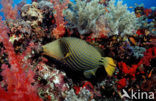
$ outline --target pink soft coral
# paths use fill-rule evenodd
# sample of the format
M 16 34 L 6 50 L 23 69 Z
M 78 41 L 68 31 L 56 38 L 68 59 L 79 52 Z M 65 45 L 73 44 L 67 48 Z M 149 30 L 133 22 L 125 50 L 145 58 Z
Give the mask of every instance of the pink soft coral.
M 4 15 L 6 19 L 16 19 L 17 15 L 17 11 L 16 7 L 14 8 L 12 8 L 12 0 L 1 0 L 2 7 L 3 7 L 2 11 L 4 12 Z
M 65 0 L 65 1 L 61 3 L 59 0 L 51 0 L 52 4 L 53 3 L 55 11 L 56 11 L 55 15 L 54 15 L 56 22 L 57 27 L 53 30 L 53 35 L 56 37 L 54 38 L 58 38 L 64 35 L 65 31 L 65 24 L 67 23 L 64 22 L 63 11 L 63 10 L 67 8 L 67 4 L 69 3 L 69 0 Z

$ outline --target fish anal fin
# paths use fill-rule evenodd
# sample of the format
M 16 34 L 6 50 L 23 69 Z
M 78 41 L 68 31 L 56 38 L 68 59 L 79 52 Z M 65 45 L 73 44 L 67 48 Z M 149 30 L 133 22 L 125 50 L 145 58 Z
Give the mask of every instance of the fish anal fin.
M 92 69 L 84 71 L 84 76 L 87 78 L 92 78 L 90 77 L 95 76 L 95 74 L 98 68 L 94 68 L 96 69 Z

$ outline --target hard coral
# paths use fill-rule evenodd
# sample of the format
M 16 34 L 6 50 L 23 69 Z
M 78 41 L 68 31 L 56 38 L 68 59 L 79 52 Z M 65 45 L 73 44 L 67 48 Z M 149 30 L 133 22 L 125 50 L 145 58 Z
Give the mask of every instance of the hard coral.
M 50 99 L 53 100 L 59 100 L 60 98 L 64 98 L 66 94 L 66 93 L 69 89 L 69 87 L 68 83 L 66 83 L 64 79 L 66 78 L 66 74 L 63 72 L 56 69 L 55 66 L 51 67 L 47 66 L 49 65 L 44 64 L 40 64 L 36 67 L 40 70 L 37 73 L 40 78 L 46 82 L 48 82 L 43 85 L 42 87 L 42 84 L 39 88 L 39 92 L 40 96 L 44 98 L 44 99 L 48 99 L 48 97 L 46 97 L 46 95 L 50 96 Z
M 33 27 L 40 25 L 42 23 L 43 17 L 42 13 L 40 9 L 38 9 L 38 3 L 34 2 L 33 2 L 31 6 L 31 4 L 27 4 L 22 7 L 21 10 L 21 15 L 23 19 Z
M 32 29 L 30 25 L 31 24 L 29 24 L 25 21 L 21 19 L 16 19 L 18 20 L 8 20 L 8 21 L 7 25 L 11 32 L 11 33 L 15 34 L 24 33 L 31 34 L 31 29 Z M 10 36 L 11 36 L 11 35 L 10 34 Z
M 49 1 L 42 0 L 42 2 L 41 0 L 38 4 L 38 7 L 41 9 L 47 9 L 48 8 L 53 9 L 53 4 Z
M 133 57 L 134 55 L 137 59 L 144 56 L 144 54 L 143 53 L 147 50 L 145 48 L 137 46 L 131 46 L 131 47 L 133 51 Z
M 90 91 L 85 88 L 81 88 L 81 89 L 78 95 L 77 96 L 72 88 L 69 92 L 68 90 L 66 97 L 64 101 L 94 101 L 96 100 L 92 98 L 91 93 Z

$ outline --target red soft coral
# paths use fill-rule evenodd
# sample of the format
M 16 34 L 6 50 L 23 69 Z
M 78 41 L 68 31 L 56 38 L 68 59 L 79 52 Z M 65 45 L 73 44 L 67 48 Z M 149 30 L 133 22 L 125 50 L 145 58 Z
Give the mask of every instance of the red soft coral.
M 16 19 L 17 15 L 17 11 L 16 7 L 14 8 L 12 8 L 12 0 L 1 0 L 2 7 L 3 7 L 2 11 L 4 12 L 4 15 L 6 19 Z
M 18 55 L 14 52 L 14 48 L 11 42 L 9 42 L 9 38 L 7 33 L 8 31 L 7 27 L 6 27 L 0 19 L 0 42 L 3 42 L 4 48 L 5 46 L 5 51 L 8 55 L 9 65 L 10 63 L 10 68 L 8 68 L 8 66 L 4 64 L 3 64 L 1 68 L 3 69 L 2 73 L 1 73 L 3 77 L 3 81 L 7 87 L 5 91 L 0 85 L 0 101 L 41 101 L 41 97 L 40 99 L 38 95 L 37 96 L 37 91 L 36 86 L 33 86 L 32 84 L 34 81 L 33 76 L 34 78 L 34 73 L 29 67 L 29 63 L 25 63 L 28 61 L 24 60 L 24 54 L 20 55 Z M 29 47 L 26 51 L 26 52 L 30 51 Z
M 151 48 L 147 49 L 145 53 L 144 52 L 144 57 L 140 60 L 138 64 L 132 65 L 132 67 L 128 66 L 127 64 L 123 62 L 119 62 L 118 65 L 120 70 L 125 74 L 127 74 L 133 77 L 135 77 L 136 69 L 140 66 L 142 65 L 149 66 L 150 64 L 151 59 L 156 58 L 156 47 Z
M 140 60 L 138 64 L 132 65 L 131 67 L 127 65 L 127 64 L 123 62 L 119 62 L 118 64 L 120 71 L 121 69 L 122 75 L 123 73 L 125 78 L 125 75 L 128 75 L 132 77 L 132 80 L 134 80 L 136 75 L 137 74 L 136 72 L 137 68 L 141 66 L 142 65 L 149 66 L 150 64 L 151 59 L 156 58 L 156 47 L 152 47 L 152 48 L 147 49 L 145 53 L 144 52 L 144 57 Z M 124 78 L 122 79 L 120 79 L 117 83 L 117 88 L 120 89 L 126 86 L 126 79 Z M 144 73 L 144 71 L 140 70 L 141 71 L 137 73 L 140 73 Z
M 145 12 L 146 16 L 149 16 L 152 12 L 152 10 L 150 9 L 144 9 L 144 14 Z
M 144 33 L 144 30 L 140 29 L 138 29 L 136 33 L 138 35 L 144 35 L 145 31 Z
M 137 67 L 139 66 L 135 65 L 132 65 L 132 67 L 129 67 L 126 63 L 122 62 L 121 62 L 119 63 L 118 64 L 120 69 L 124 74 L 132 76 L 133 78 L 134 79 Z
M 127 84 L 126 82 L 126 78 L 124 78 L 120 79 L 117 83 L 117 88 L 120 89 L 124 88 Z
M 146 66 L 149 66 L 150 64 L 151 59 L 156 58 L 156 47 L 152 47 L 152 48 L 147 49 L 145 53 L 144 52 L 144 57 L 142 58 L 138 64 L 139 67 L 142 63 L 143 64 Z

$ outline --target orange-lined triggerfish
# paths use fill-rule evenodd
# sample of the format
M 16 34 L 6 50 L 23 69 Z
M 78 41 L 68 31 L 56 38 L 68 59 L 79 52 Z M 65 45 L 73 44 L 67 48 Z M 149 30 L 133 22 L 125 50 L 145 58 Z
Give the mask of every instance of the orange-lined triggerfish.
M 96 48 L 93 46 L 89 44 L 85 41 L 81 39 L 72 37 L 63 37 L 65 38 L 61 38 L 47 44 L 42 47 L 43 49 L 44 54 L 56 59 L 57 60 L 67 64 L 72 70 L 81 71 L 83 72 L 85 77 L 88 78 L 89 78 L 96 73 L 97 69 L 101 67 L 102 65 L 105 69 L 105 70 L 109 76 L 112 76 L 115 70 L 116 65 L 113 59 L 109 57 L 102 57 L 102 55 L 100 51 Z

